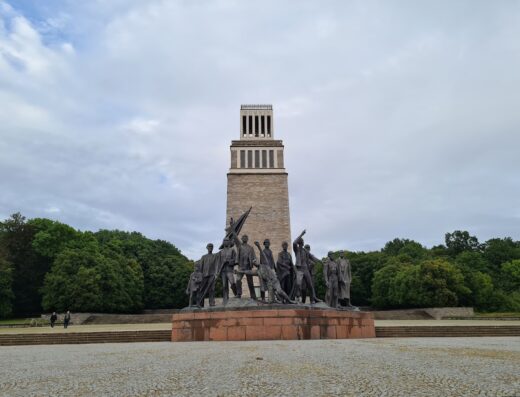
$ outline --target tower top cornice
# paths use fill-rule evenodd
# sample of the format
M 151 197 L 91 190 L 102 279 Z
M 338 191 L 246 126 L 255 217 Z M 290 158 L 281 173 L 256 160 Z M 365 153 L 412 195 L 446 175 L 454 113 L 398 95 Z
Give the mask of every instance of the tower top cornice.
M 273 108 L 271 104 L 242 104 L 241 106 L 241 110 L 272 110 Z

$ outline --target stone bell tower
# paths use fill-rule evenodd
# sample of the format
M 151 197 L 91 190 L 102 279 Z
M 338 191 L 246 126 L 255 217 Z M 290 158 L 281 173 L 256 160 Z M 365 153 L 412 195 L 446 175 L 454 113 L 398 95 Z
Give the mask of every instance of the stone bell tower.
M 242 105 L 240 111 L 240 139 L 231 141 L 231 165 L 227 177 L 227 223 L 232 216 L 235 220 L 252 206 L 252 210 L 241 232 L 248 235 L 250 245 L 254 246 L 254 241 L 259 241 L 262 247 L 264 239 L 269 238 L 275 261 L 283 241 L 287 241 L 291 250 L 291 240 L 288 189 L 288 175 L 284 167 L 284 147 L 282 141 L 274 139 L 274 122 L 272 105 Z M 258 250 L 254 247 L 256 253 L 258 258 Z

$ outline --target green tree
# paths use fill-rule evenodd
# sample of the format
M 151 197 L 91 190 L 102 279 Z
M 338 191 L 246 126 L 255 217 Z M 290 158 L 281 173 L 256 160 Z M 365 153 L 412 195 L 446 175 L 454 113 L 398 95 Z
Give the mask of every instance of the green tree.
M 102 250 L 90 241 L 83 248 L 67 248 L 58 255 L 50 272 L 46 275 L 43 290 L 43 305 L 46 310 L 63 310 L 108 312 L 137 312 L 143 308 L 143 277 L 141 268 L 135 260 L 126 258 L 118 252 L 117 247 L 106 248 Z
M 455 258 L 455 262 L 459 268 L 464 269 L 467 271 L 479 271 L 484 273 L 488 273 L 490 269 L 488 263 L 484 257 L 484 255 L 479 252 L 471 251 L 463 251 Z
M 496 278 L 499 274 L 503 263 L 516 259 L 520 259 L 520 242 L 514 241 L 509 237 L 503 239 L 497 238 L 488 240 L 484 245 L 483 255 L 489 264 L 489 268 Z
M 467 274 L 464 274 L 465 284 L 470 291 L 471 299 L 467 303 L 461 302 L 462 304 L 475 307 L 480 310 L 486 310 L 490 305 L 493 299 L 494 289 L 492 278 L 487 274 L 478 271 Z
M 372 291 L 372 280 L 374 276 L 374 273 L 385 265 L 388 256 L 381 252 L 349 252 L 345 251 L 345 256 L 351 261 L 352 271 L 351 298 L 357 305 L 369 305 L 371 301 Z
M 12 303 L 14 298 L 14 295 L 12 289 L 12 268 L 10 263 L 0 254 L 0 318 L 5 318 L 11 315 L 13 307 Z
M 459 294 L 459 304 L 466 306 L 472 306 L 480 310 L 486 309 L 489 305 L 493 298 L 494 288 L 492 277 L 488 274 L 489 270 L 489 265 L 480 252 L 470 251 L 463 251 L 455 258 L 455 264 L 464 276 L 464 283 L 467 288 L 467 294 Z
M 412 240 L 406 239 L 397 239 L 387 242 L 382 250 L 382 252 L 389 256 L 407 255 L 411 258 L 415 260 L 422 259 L 427 256 L 427 249 L 419 243 Z
M 151 240 L 136 232 L 112 231 L 102 230 L 94 233 L 101 246 L 117 246 L 125 257 L 135 259 L 142 268 L 144 284 L 144 304 L 146 308 L 151 309 L 170 308 L 178 305 L 177 301 L 172 295 L 172 289 L 177 276 L 174 270 L 178 266 L 189 265 L 189 260 L 171 243 L 161 240 Z M 183 292 L 186 287 L 184 285 Z
M 31 224 L 19 212 L 4 221 L 0 223 L 0 249 L 5 253 L 7 261 L 11 263 L 12 267 L 12 291 L 14 295 L 13 306 L 13 313 L 20 316 L 38 314 L 41 312 L 41 297 L 40 288 L 42 287 L 44 278 L 50 267 L 51 261 L 35 251 L 32 245 L 37 229 Z
M 182 261 L 172 265 L 173 270 L 172 275 L 172 286 L 170 294 L 172 298 L 172 308 L 182 308 L 187 306 L 189 302 L 189 298 L 186 293 L 186 289 L 190 276 L 193 271 L 194 267 L 194 263 L 190 261 Z M 169 261 L 173 261 L 170 257 Z
M 36 218 L 28 221 L 29 225 L 33 226 L 35 230 L 35 234 L 32 242 L 32 246 L 37 253 L 52 260 L 65 248 L 80 238 L 81 233 L 67 225 L 59 222 L 43 218 Z
M 398 304 L 393 296 L 395 288 L 394 286 L 397 274 L 399 273 L 404 266 L 412 266 L 409 264 L 404 264 L 397 261 L 393 261 L 375 272 L 372 283 L 372 292 L 371 301 L 372 305 L 378 308 L 389 308 L 398 306 Z
M 445 242 L 449 256 L 455 257 L 462 252 L 467 251 L 478 251 L 482 249 L 476 236 L 470 236 L 469 232 L 456 230 L 452 233 L 445 233 Z
M 516 259 L 506 263 L 502 264 L 501 268 L 501 272 L 502 280 L 501 286 L 504 290 L 504 291 L 512 293 L 516 292 L 520 292 L 520 260 Z
M 409 307 L 431 307 L 456 306 L 459 301 L 459 295 L 465 295 L 471 293 L 464 284 L 464 278 L 460 270 L 446 260 L 423 260 L 419 264 L 407 265 L 392 263 L 377 272 L 374 278 L 374 294 L 372 298 L 375 304 L 384 307 L 404 308 Z
M 457 267 L 445 260 L 435 259 L 437 260 L 426 260 L 409 270 L 410 274 L 410 282 L 404 285 L 401 285 L 401 289 L 404 293 L 405 299 L 417 307 L 432 307 L 457 306 L 458 302 L 458 297 L 469 293 L 468 289 L 464 284 L 464 278 L 461 272 Z
M 445 259 L 449 257 L 447 248 L 444 245 L 440 244 L 442 245 L 437 245 L 432 247 L 429 251 L 429 255 L 433 258 Z
M 324 262 L 320 261 L 316 263 L 315 263 L 313 272 L 314 272 L 314 285 L 316 296 L 319 297 L 323 298 L 325 297 L 326 289 L 324 277 L 323 272 L 323 263 Z
M 101 278 L 100 282 L 104 303 L 101 311 L 114 313 L 125 312 L 133 312 L 140 311 L 143 307 L 143 297 L 144 285 L 142 269 L 135 259 L 128 258 L 123 255 L 117 245 L 109 245 L 102 248 L 101 252 L 104 260 L 97 267 Z
M 96 248 L 88 247 L 82 249 L 76 248 L 68 248 L 61 252 L 57 257 L 50 272 L 46 275 L 43 289 L 43 300 L 42 304 L 45 310 L 50 311 L 64 311 L 68 310 L 89 312 L 87 311 L 102 311 L 103 300 L 103 296 L 101 288 L 101 277 L 98 268 L 104 259 Z
M 185 301 L 183 294 L 186 289 L 190 275 L 193 270 L 193 263 L 184 260 L 174 256 L 168 256 L 160 261 L 149 266 L 147 275 L 148 281 L 145 287 L 146 293 L 146 306 L 151 309 L 156 309 L 178 307 Z M 180 289 L 180 294 L 177 293 L 176 289 Z M 179 271 L 181 269 L 186 271 Z M 175 278 L 181 278 L 178 280 Z

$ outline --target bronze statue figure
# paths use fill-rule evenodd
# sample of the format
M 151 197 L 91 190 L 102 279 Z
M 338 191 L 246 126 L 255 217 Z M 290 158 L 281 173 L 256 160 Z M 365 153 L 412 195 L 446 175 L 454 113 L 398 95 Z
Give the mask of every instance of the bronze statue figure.
M 198 298 L 198 305 L 202 307 L 204 304 L 204 299 L 207 295 L 209 298 L 209 302 L 210 306 L 215 306 L 215 285 L 216 275 L 218 264 L 218 258 L 216 254 L 213 254 L 213 244 L 209 243 L 207 246 L 208 253 L 200 259 L 202 275 L 203 277 L 200 290 L 201 292 Z
M 340 252 L 339 261 L 338 260 L 339 268 L 340 279 L 339 289 L 339 299 L 342 306 L 352 307 L 350 296 L 350 286 L 352 281 L 351 266 L 350 261 L 344 256 L 344 252 Z
M 309 270 L 313 284 L 314 286 L 315 284 L 315 264 L 320 260 L 317 258 L 310 252 L 311 248 L 309 244 L 305 244 L 304 248 L 307 253 L 308 258 L 309 262 Z M 302 286 L 302 293 L 301 299 L 302 297 L 302 303 L 305 303 L 306 301 L 307 292 L 307 288 L 305 279 L 303 279 Z M 319 301 L 319 299 L 316 300 Z
M 307 232 L 304 230 L 296 239 L 293 243 L 293 249 L 295 253 L 296 259 L 296 280 L 295 297 L 299 298 L 302 296 L 303 284 L 303 280 L 305 280 L 305 289 L 308 289 L 310 293 L 311 304 L 317 303 L 314 286 L 310 272 L 309 268 L 310 258 L 307 251 L 305 250 L 303 236 Z
M 265 238 L 264 243 L 264 249 L 260 251 L 260 264 L 267 266 L 274 271 L 275 267 L 275 264 L 272 252 L 270 249 L 270 240 Z M 269 290 L 266 282 L 264 278 L 260 277 L 260 288 L 261 300 L 265 302 L 265 292 Z M 255 244 L 256 246 L 256 241 Z
M 229 289 L 230 287 L 235 297 L 237 295 L 237 289 L 234 275 L 233 271 L 236 263 L 236 252 L 232 247 L 232 243 L 229 239 L 225 238 L 222 245 L 223 247 L 219 253 L 219 270 L 221 275 L 223 294 L 223 303 L 226 304 L 229 299 Z
M 241 241 L 237 237 L 235 233 L 233 235 L 237 249 L 237 253 L 236 262 L 238 265 L 238 269 L 242 272 L 239 272 L 236 280 L 237 290 L 237 296 L 240 298 L 242 294 L 242 280 L 245 274 L 251 298 L 256 300 L 256 295 L 254 287 L 253 278 L 252 274 L 248 274 L 253 268 L 257 261 L 256 256 L 252 247 L 248 243 L 248 235 L 243 235 Z M 247 273 L 243 271 L 249 271 Z
M 292 256 L 288 250 L 288 244 L 285 240 L 282 244 L 282 251 L 279 252 L 277 261 L 276 266 L 276 271 L 278 279 L 282 288 L 287 295 L 290 295 L 293 287 L 294 267 Z
M 255 242 L 260 256 L 258 261 L 253 247 L 248 244 L 248 236 L 244 234 L 239 240 L 238 236 L 251 210 L 251 207 L 235 221 L 231 218 L 218 254 L 213 253 L 213 244 L 209 243 L 206 248 L 208 252 L 195 263 L 186 291 L 189 296 L 189 306 L 204 307 L 204 298 L 208 297 L 210 306 L 215 306 L 215 286 L 217 278 L 221 277 L 223 292 L 223 304 L 229 303 L 229 288 L 237 298 L 242 296 L 242 281 L 245 275 L 251 299 L 257 300 L 253 279 L 254 275 L 259 277 L 261 298 L 265 303 L 267 291 L 269 303 L 296 303 L 295 299 L 305 303 L 306 296 L 310 297 L 311 305 L 322 301 L 316 297 L 315 286 L 315 264 L 320 261 L 311 252 L 311 247 L 304 243 L 305 230 L 293 241 L 293 248 L 296 259 L 294 263 L 288 248 L 288 243 L 284 241 L 276 261 L 270 248 L 270 240 L 265 238 L 262 249 L 259 242 Z M 323 262 L 323 275 L 326 287 L 326 304 L 332 308 L 340 309 L 345 306 L 349 310 L 359 310 L 350 303 L 350 286 L 352 279 L 350 263 L 342 251 L 338 260 L 334 260 L 334 254 L 330 251 Z
M 272 257 L 272 253 L 269 248 L 268 243 L 264 250 L 261 249 L 259 242 L 254 242 L 260 253 L 260 264 L 258 268 L 258 272 L 261 282 L 263 282 L 268 292 L 269 299 L 269 303 L 276 303 L 276 298 L 283 303 L 294 303 L 281 287 L 280 283 L 274 269 L 274 260 Z M 271 253 L 271 258 L 267 256 Z M 267 238 L 266 241 L 270 241 Z M 266 245 L 264 240 L 264 246 Z M 265 254 L 267 249 L 267 255 Z
M 196 261 L 194 265 L 194 271 L 191 273 L 189 282 L 186 290 L 186 294 L 189 295 L 189 305 L 190 307 L 198 304 L 198 296 L 202 280 L 201 264 L 200 261 Z
M 328 257 L 324 259 L 323 273 L 325 284 L 327 290 L 326 295 L 326 301 L 327 305 L 333 308 L 337 308 L 338 306 L 339 290 L 340 272 L 338 263 L 334 260 L 332 252 L 328 252 Z

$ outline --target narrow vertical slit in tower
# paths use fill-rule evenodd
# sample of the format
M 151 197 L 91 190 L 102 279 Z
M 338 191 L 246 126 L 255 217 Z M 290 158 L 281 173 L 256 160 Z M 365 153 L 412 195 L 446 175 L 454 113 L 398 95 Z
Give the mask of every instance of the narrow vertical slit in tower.
M 262 168 L 267 168 L 267 150 L 262 150 Z
M 245 115 L 243 116 L 242 117 L 242 133 L 244 137 L 247 133 L 247 119 Z
M 248 133 L 251 135 L 253 132 L 253 119 L 251 115 L 249 115 L 249 129 Z
M 248 163 L 247 167 L 250 168 L 252 168 L 253 164 L 253 152 L 252 150 L 248 150 Z
M 240 168 L 246 168 L 246 151 L 244 150 L 240 150 Z
M 261 117 L 261 132 L 262 136 L 266 137 L 265 136 L 265 117 L 263 114 Z
M 269 168 L 274 168 L 274 150 L 269 150 Z
M 256 114 L 255 116 L 255 137 L 258 137 L 259 135 L 259 118 Z
M 267 134 L 270 138 L 271 134 L 271 117 L 269 114 L 267 117 Z

